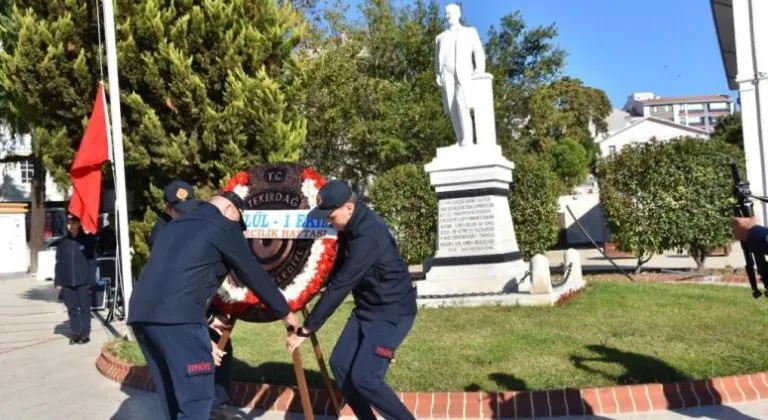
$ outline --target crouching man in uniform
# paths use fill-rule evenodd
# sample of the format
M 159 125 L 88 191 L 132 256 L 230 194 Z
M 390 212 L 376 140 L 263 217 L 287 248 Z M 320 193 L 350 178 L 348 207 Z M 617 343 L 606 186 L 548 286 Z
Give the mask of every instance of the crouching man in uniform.
M 410 273 L 386 224 L 380 217 L 361 202 L 347 185 L 340 181 L 331 181 L 319 190 L 317 199 L 318 205 L 310 214 L 311 218 L 326 219 L 338 229 L 343 251 L 339 255 L 340 261 L 319 300 L 305 321 L 304 326 L 288 337 L 288 348 L 291 353 L 305 340 L 309 333 L 317 331 L 351 291 L 354 297 L 355 306 L 331 355 L 330 364 L 336 382 L 357 419 L 375 419 L 373 407 L 386 419 L 415 419 L 384 380 L 389 366 L 397 348 L 401 345 L 413 325 L 417 311 L 416 290 L 412 285 Z
M 148 261 L 130 299 L 128 323 L 132 328 L 150 369 L 158 394 L 170 419 L 209 419 L 214 401 L 214 357 L 206 319 L 206 312 L 213 297 L 228 272 L 232 270 L 249 289 L 290 328 L 297 327 L 295 316 L 290 312 L 285 298 L 251 251 L 243 234 L 246 227 L 242 219 L 244 201 L 236 194 L 228 192 L 213 196 L 208 202 L 203 202 L 184 215 L 169 222 L 157 237 Z

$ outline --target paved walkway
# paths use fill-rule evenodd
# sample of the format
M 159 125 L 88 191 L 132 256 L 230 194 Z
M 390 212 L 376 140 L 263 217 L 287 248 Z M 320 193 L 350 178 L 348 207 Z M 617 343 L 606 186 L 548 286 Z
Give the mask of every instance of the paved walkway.
M 110 331 L 95 317 L 92 324 L 92 341 L 85 345 L 69 345 L 67 337 L 70 331 L 63 303 L 56 301 L 57 293 L 50 282 L 38 282 L 32 277 L 25 276 L 14 278 L 0 278 L 0 370 L 3 382 L 0 404 L 0 420 L 86 419 L 135 420 L 157 419 L 160 405 L 154 394 L 123 387 L 102 377 L 95 368 L 95 362 L 102 344 L 110 338 Z M 684 410 L 679 413 L 659 412 L 630 416 L 590 417 L 597 419 L 638 420 L 666 420 L 691 418 L 728 420 L 735 419 L 768 419 L 768 403 L 748 403 L 729 407 L 721 406 Z M 284 415 L 276 413 L 251 412 L 243 414 L 250 419 L 300 419 L 300 415 Z M 123 331 L 123 325 L 116 325 L 117 330 Z

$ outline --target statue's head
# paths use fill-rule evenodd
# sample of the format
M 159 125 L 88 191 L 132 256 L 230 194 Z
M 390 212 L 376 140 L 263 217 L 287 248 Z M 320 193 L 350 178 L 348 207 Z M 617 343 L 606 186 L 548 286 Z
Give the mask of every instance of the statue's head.
M 459 24 L 461 16 L 461 10 L 459 4 L 450 4 L 445 7 L 447 19 L 451 26 Z

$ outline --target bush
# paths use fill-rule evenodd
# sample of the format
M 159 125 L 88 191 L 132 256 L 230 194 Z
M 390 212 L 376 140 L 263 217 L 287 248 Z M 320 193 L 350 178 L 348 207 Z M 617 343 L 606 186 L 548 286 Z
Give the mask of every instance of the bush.
M 402 255 L 409 264 L 421 264 L 425 259 L 434 255 L 436 247 L 437 235 L 438 206 L 436 196 L 430 185 L 428 176 L 420 165 L 406 164 L 391 169 L 376 179 L 371 191 L 371 197 L 377 211 L 388 223 L 398 239 Z M 561 184 L 547 162 L 532 155 L 516 156 L 509 202 L 519 247 L 527 260 L 537 253 L 543 253 L 557 242 L 559 230 L 557 208 L 557 199 Z
M 567 188 L 570 189 L 584 181 L 589 172 L 589 166 L 591 162 L 590 152 L 578 141 L 571 139 L 563 139 L 554 145 L 549 151 L 552 167 Z
M 371 198 L 377 212 L 386 220 L 396 237 L 398 241 L 401 254 L 408 264 L 421 264 L 428 257 L 433 256 L 435 252 L 438 210 L 436 196 L 430 185 L 428 176 L 420 165 L 412 164 L 403 164 L 387 171 L 377 178 L 371 189 Z
M 620 250 L 635 253 L 638 257 L 638 270 L 654 255 L 672 249 L 687 250 L 696 261 L 698 269 L 702 267 L 707 254 L 716 248 L 724 246 L 730 242 L 729 219 L 731 212 L 731 181 L 728 163 L 732 158 L 742 163 L 743 158 L 737 148 L 720 141 L 681 137 L 663 143 L 653 139 L 648 143 L 626 147 L 616 156 L 602 159 L 598 165 L 598 179 L 601 190 L 601 201 L 604 208 L 612 238 Z
M 529 259 L 534 255 L 545 252 L 557 243 L 559 233 L 558 210 L 558 198 L 562 185 L 547 161 L 534 155 L 525 154 L 506 157 L 515 163 L 512 188 L 509 199 L 510 210 L 512 215 L 518 245 L 525 258 Z

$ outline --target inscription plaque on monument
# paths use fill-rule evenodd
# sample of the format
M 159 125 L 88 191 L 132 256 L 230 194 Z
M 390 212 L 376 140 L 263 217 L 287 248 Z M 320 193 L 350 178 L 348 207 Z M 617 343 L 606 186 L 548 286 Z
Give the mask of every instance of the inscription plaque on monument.
M 482 197 L 471 197 L 451 199 L 443 199 L 439 201 L 438 248 L 443 251 L 450 252 L 484 252 L 493 251 L 496 239 L 495 234 L 495 221 L 492 198 L 488 196 Z

